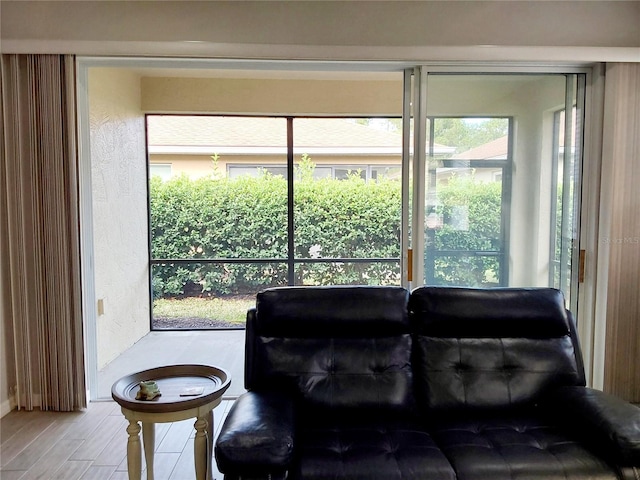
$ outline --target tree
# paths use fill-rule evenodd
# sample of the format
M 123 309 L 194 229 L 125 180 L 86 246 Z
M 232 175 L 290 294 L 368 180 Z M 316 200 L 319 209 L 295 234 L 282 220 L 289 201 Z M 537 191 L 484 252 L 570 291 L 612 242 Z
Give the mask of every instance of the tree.
M 508 118 L 496 118 L 472 120 L 467 118 L 436 118 L 431 120 L 434 122 L 434 142 L 438 144 L 454 147 L 456 147 L 455 153 L 461 153 L 502 137 L 508 134 Z

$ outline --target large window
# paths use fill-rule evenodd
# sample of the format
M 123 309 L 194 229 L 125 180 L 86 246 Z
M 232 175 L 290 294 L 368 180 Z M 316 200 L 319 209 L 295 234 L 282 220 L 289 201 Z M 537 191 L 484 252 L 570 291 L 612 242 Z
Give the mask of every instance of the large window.
M 425 234 L 412 236 L 418 283 L 466 286 L 552 286 L 562 290 L 571 309 L 577 311 L 579 241 L 580 177 L 582 162 L 583 117 L 586 85 L 584 74 L 486 74 L 454 73 L 424 68 L 414 72 L 413 117 L 415 123 L 414 188 L 418 193 L 413 202 L 413 232 Z M 437 148 L 445 144 L 452 152 L 439 154 Z
M 554 286 L 563 290 L 570 301 L 575 301 L 579 198 L 584 74 L 461 74 L 427 73 L 427 81 L 413 81 L 412 111 L 403 118 L 341 118 L 148 115 L 149 149 L 152 289 L 154 298 L 153 320 L 155 328 L 240 326 L 259 289 L 280 285 L 392 284 L 411 287 L 424 284 L 481 287 L 514 286 Z M 161 165 L 171 164 L 171 178 L 154 175 Z M 176 317 L 191 319 L 191 323 L 177 323 Z M 428 100 L 420 89 L 427 83 Z M 213 314 L 210 306 L 221 305 Z
M 285 285 L 364 284 L 400 284 L 401 176 L 401 132 L 392 119 L 304 118 L 148 116 L 150 159 L 150 198 L 151 266 L 154 328 L 208 328 L 240 326 L 258 291 L 267 287 Z M 169 179 L 154 175 L 153 164 L 167 161 L 169 151 L 174 175 Z M 196 156 L 193 147 L 194 137 L 202 148 Z

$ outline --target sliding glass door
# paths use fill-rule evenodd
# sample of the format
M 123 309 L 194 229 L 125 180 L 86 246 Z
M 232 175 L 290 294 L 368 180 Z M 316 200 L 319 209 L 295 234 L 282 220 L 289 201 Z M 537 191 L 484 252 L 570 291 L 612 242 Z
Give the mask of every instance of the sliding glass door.
M 456 73 L 419 69 L 406 71 L 404 117 L 364 117 L 148 116 L 154 328 L 181 328 L 170 317 L 202 319 L 186 328 L 209 328 L 243 323 L 240 313 L 205 321 L 198 312 L 201 304 L 210 310 L 211 299 L 243 300 L 236 312 L 243 312 L 257 290 L 276 285 L 382 284 L 468 286 L 472 287 L 551 286 L 561 289 L 574 308 L 579 277 L 579 219 L 585 75 L 580 73 Z M 179 142 L 186 131 L 196 143 L 162 150 L 164 145 Z M 175 310 L 177 305 L 189 306 L 189 311 Z
M 570 306 L 576 306 L 579 275 L 579 218 L 585 74 L 485 73 L 430 71 L 424 68 L 413 71 L 413 131 L 414 135 L 412 225 L 413 239 L 413 284 L 448 285 L 482 287 L 513 286 L 551 286 L 563 290 Z

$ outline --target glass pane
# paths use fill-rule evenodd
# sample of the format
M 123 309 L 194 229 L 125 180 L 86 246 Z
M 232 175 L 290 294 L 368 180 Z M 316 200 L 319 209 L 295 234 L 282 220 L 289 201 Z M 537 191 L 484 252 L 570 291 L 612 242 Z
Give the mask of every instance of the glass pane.
M 155 176 L 150 179 L 151 259 L 287 258 L 287 235 L 286 120 L 280 118 L 186 116 L 148 116 L 150 162 L 163 157 L 168 164 L 168 155 L 163 150 L 171 151 L 170 164 L 173 175 L 170 180 L 162 181 Z
M 287 285 L 287 263 L 170 263 L 152 264 L 151 269 L 153 292 L 152 329 L 182 329 L 244 328 L 247 310 L 255 305 L 255 293 L 262 288 Z
M 469 117 L 455 118 L 439 117 L 433 119 L 433 143 L 430 147 L 431 155 L 438 158 L 445 158 L 455 160 L 503 160 L 507 159 L 508 146 L 509 118 L 493 117 Z
M 293 126 L 295 173 L 294 194 L 294 235 L 296 259 L 343 259 L 342 263 L 296 265 L 296 283 L 325 284 L 363 283 L 378 284 L 389 282 L 388 266 L 380 268 L 364 264 L 349 265 L 348 259 L 400 259 L 401 191 L 401 157 L 402 135 L 398 119 L 361 119 L 335 118 L 331 119 L 294 119 Z
M 505 252 L 505 235 L 502 218 L 504 195 L 502 181 L 506 171 L 510 169 L 509 134 L 510 118 L 498 117 L 430 117 L 427 178 L 426 189 L 427 193 L 425 219 L 425 279 L 427 284 L 485 287 L 506 285 L 506 276 L 502 269 Z
M 160 162 L 171 167 L 171 178 L 151 176 L 149 185 L 150 215 L 151 266 L 153 299 L 152 327 L 160 329 L 173 328 L 204 328 L 243 327 L 247 308 L 255 303 L 255 294 L 259 289 L 287 283 L 288 232 L 287 227 L 287 119 L 274 118 L 195 116 L 148 116 L 149 157 L 151 162 Z M 273 263 L 245 262 L 252 259 L 273 260 Z M 221 262 L 225 259 L 237 259 L 246 263 Z M 220 260 L 216 262 L 198 262 L 198 260 Z M 175 260 L 193 260 L 193 262 L 175 262 Z
M 429 284 L 486 287 L 501 285 L 501 260 L 504 253 L 501 215 L 503 198 L 502 185 L 502 172 L 504 167 L 484 168 L 471 168 L 458 161 L 453 167 L 436 168 L 432 173 L 430 180 L 431 201 L 429 209 L 426 213 L 425 228 L 427 242 L 425 261 L 425 273 Z
M 567 100 L 571 103 L 554 112 L 551 159 L 552 167 L 552 189 L 551 193 L 552 215 L 550 221 L 551 236 L 549 284 L 563 291 L 571 308 L 575 311 L 577 307 L 577 299 L 575 294 L 577 273 L 574 268 L 577 263 L 578 216 L 576 214 L 579 201 L 580 163 L 582 139 L 582 108 L 579 108 L 584 90 L 584 77 L 579 75 L 568 75 L 566 78 Z M 572 114 L 566 115 L 568 109 Z
M 574 105 L 579 105 L 577 84 L 567 80 L 570 76 L 558 74 L 538 75 L 514 74 L 478 75 L 435 74 L 428 77 L 427 166 L 425 180 L 425 283 L 467 286 L 559 286 L 568 295 L 573 272 L 571 261 L 575 254 L 574 245 L 578 227 L 574 213 L 579 201 L 574 172 L 581 161 L 576 145 L 582 145 L 578 114 L 572 115 L 573 127 L 568 125 L 559 112 L 564 110 L 566 98 L 573 98 Z M 563 138 L 571 138 L 570 146 Z
M 172 176 L 171 164 L 149 164 L 149 177 L 159 176 L 163 181 L 169 180 Z

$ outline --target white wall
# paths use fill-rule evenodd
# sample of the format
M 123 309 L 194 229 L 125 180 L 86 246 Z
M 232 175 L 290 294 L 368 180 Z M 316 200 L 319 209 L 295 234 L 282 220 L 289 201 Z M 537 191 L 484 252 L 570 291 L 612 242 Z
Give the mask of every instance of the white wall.
M 146 176 L 145 132 L 144 118 L 140 109 L 141 93 L 139 76 L 127 70 L 95 68 L 89 70 L 89 96 L 91 139 L 94 257 L 96 299 L 102 299 L 105 313 L 97 316 L 97 364 L 100 369 L 149 332 L 150 315 L 149 308 L 148 234 Z

